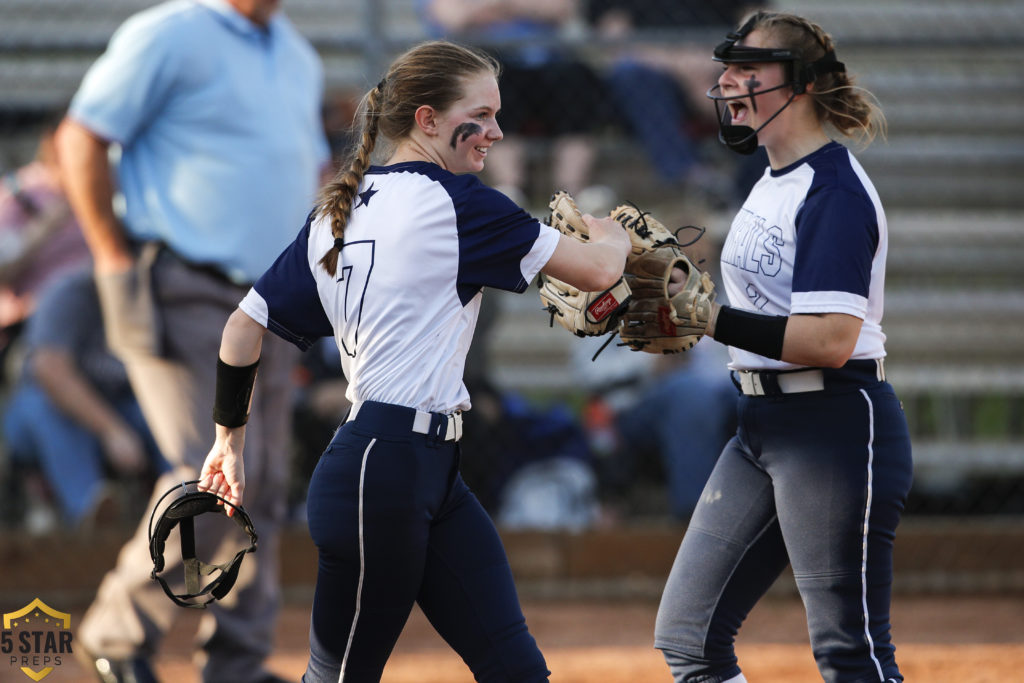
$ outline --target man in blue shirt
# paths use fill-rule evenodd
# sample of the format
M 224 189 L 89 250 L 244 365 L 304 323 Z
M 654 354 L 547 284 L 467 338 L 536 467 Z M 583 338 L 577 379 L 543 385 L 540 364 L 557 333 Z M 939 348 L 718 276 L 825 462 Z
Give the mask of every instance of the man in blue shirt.
M 328 151 L 321 122 L 322 66 L 315 51 L 278 10 L 279 0 L 171 0 L 130 17 L 114 34 L 107 49 L 86 74 L 57 137 L 69 197 L 93 254 L 108 343 L 124 362 L 151 429 L 173 471 L 156 483 L 157 494 L 182 481 L 196 479 L 215 432 L 211 416 L 218 348 L 225 321 L 252 282 L 294 236 L 314 202 L 320 172 L 327 167 Z M 211 605 L 200 628 L 206 655 L 202 680 L 250 683 L 276 680 L 262 666 L 270 649 L 279 598 L 277 569 L 278 533 L 285 507 L 293 350 L 268 339 L 260 367 L 261 384 L 275 387 L 253 403 L 247 445 L 247 494 L 244 503 L 260 535 L 260 550 L 234 587 L 231 600 Z M 152 580 L 146 519 L 103 582 L 77 633 L 78 641 L 95 661 L 100 680 L 154 680 L 148 661 L 178 609 Z M 205 534 L 196 541 L 209 556 L 229 539 Z M 121 151 L 113 182 L 108 152 L 114 144 Z

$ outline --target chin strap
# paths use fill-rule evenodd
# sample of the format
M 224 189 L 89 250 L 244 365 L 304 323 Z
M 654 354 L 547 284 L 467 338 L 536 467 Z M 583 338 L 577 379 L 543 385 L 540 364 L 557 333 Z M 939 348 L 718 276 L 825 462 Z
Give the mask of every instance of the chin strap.
M 194 557 L 184 557 L 185 593 L 175 594 L 165 579 L 154 571 L 151 577 L 159 582 L 166 595 L 176 604 L 182 607 L 204 609 L 210 603 L 226 596 L 236 582 L 242 560 L 250 548 L 239 551 L 230 562 L 222 564 L 209 564 L 198 560 Z M 207 576 L 218 570 L 222 573 L 203 589 L 199 588 L 200 576 Z M 186 528 L 190 529 L 194 526 L 189 522 L 182 525 L 183 545 Z M 205 601 L 199 602 L 189 601 L 209 595 Z
M 210 492 L 186 492 L 165 509 L 154 527 L 153 522 L 160 504 L 169 494 L 178 490 L 176 486 L 160 497 L 151 515 L 149 527 L 150 549 L 154 565 L 150 578 L 159 582 L 166 595 L 178 606 L 203 609 L 210 603 L 226 596 L 236 582 L 242 560 L 247 553 L 257 551 L 258 539 L 250 518 L 243 509 Z M 232 507 L 235 513 L 232 517 L 250 537 L 250 545 L 236 553 L 231 560 L 222 564 L 212 564 L 201 561 L 196 556 L 194 517 L 207 512 L 226 514 L 224 505 Z M 165 579 L 160 575 L 166 565 L 163 556 L 166 540 L 175 526 L 179 528 L 184 573 L 185 593 L 176 594 Z M 211 575 L 218 570 L 220 575 L 201 589 L 201 577 Z M 188 484 L 197 484 L 197 480 L 182 483 L 182 489 Z M 198 598 L 208 598 L 202 601 L 194 601 Z

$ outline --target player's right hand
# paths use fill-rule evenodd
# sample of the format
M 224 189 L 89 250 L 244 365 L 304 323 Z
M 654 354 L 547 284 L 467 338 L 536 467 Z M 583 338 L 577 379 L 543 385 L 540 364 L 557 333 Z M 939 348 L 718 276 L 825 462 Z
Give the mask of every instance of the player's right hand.
M 589 214 L 584 214 L 582 218 L 590 232 L 590 239 L 591 243 L 604 242 L 612 244 L 624 255 L 628 255 L 631 250 L 631 240 L 622 225 L 611 217 L 596 218 Z
M 241 506 L 245 483 L 245 479 L 242 452 L 244 444 L 245 426 L 231 429 L 217 424 L 217 438 L 203 465 L 200 476 L 198 487 L 200 491 L 207 491 L 223 498 L 233 505 Z M 234 509 L 228 505 L 225 512 L 229 517 L 233 515 Z

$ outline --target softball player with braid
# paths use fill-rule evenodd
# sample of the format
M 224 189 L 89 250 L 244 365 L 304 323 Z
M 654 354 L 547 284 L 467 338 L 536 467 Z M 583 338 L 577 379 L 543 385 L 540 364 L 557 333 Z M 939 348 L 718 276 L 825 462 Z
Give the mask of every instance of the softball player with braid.
M 255 284 L 226 325 L 221 344 L 215 415 L 217 438 L 203 469 L 201 486 L 237 503 L 241 502 L 244 422 L 263 335 L 268 329 L 304 348 L 318 337 L 332 335 L 337 342 L 353 408 L 317 464 L 308 492 L 308 525 L 319 552 L 319 571 L 312 613 L 310 659 L 303 681 L 377 682 L 415 601 L 480 682 L 547 681 L 547 665 L 526 626 L 503 548 L 492 522 L 459 476 L 461 414 L 471 403 L 461 377 L 485 285 L 522 293 L 540 270 L 587 290 L 606 289 L 620 278 L 631 242 L 615 220 L 586 217 L 592 242 L 579 242 L 532 218 L 502 194 L 481 184 L 473 173 L 482 170 L 489 148 L 503 137 L 495 118 L 500 107 L 496 62 L 481 53 L 442 40 L 419 45 L 398 58 L 360 104 L 361 135 L 351 151 L 349 165 L 323 190 L 320 202 L 294 242 Z M 386 165 L 369 165 L 381 136 L 390 143 Z
M 818 26 L 798 16 L 761 11 L 753 14 L 714 51 L 725 70 L 708 96 L 726 105 L 720 137 L 734 151 L 749 153 L 763 144 L 770 164 L 733 221 L 721 257 L 722 278 L 730 306 L 712 305 L 706 333 L 730 348 L 732 372 L 740 388 L 737 433 L 725 447 L 694 512 L 664 590 L 656 622 L 655 645 L 662 650 L 676 682 L 745 682 L 734 652 L 734 637 L 749 612 L 789 563 L 806 610 L 812 652 L 825 682 L 890 683 L 903 680 L 895 661 L 889 621 L 894 534 L 912 481 L 911 445 L 902 408 L 883 372 L 884 338 L 881 327 L 887 223 L 875 189 L 850 151 L 828 137 L 826 130 L 873 136 L 883 124 L 879 113 L 836 58 L 832 38 Z

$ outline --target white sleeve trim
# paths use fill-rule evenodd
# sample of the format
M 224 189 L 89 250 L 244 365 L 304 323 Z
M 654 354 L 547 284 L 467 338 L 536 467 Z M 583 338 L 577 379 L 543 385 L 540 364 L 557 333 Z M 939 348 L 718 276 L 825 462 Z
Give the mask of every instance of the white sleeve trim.
M 843 313 L 862 319 L 866 319 L 868 302 L 867 298 L 847 292 L 835 291 L 817 291 L 813 292 L 793 292 L 791 299 L 790 314 L 833 313 Z
M 263 297 L 252 287 L 239 304 L 238 308 L 264 327 L 268 327 L 269 321 L 269 313 L 267 304 Z
M 560 233 L 554 228 L 539 221 L 539 234 L 530 251 L 521 261 L 520 267 L 523 278 L 529 284 L 551 258 L 560 238 Z

